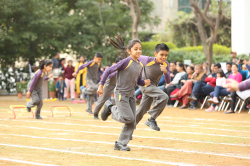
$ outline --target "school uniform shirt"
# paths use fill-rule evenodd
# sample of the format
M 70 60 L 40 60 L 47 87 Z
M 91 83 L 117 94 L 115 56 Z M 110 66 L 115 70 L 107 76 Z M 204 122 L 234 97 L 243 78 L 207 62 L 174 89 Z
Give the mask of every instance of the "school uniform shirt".
M 116 84 L 115 93 L 129 97 L 133 97 L 135 94 L 135 87 L 137 84 L 141 86 L 144 86 L 145 84 L 144 80 L 141 79 L 141 74 L 143 66 L 143 65 L 138 59 L 138 62 L 134 61 L 130 56 L 120 61 L 116 64 L 110 67 L 103 73 L 101 81 L 100 80 L 100 85 L 104 85 L 109 75 L 114 72 L 117 71 L 116 78 L 117 76 Z
M 31 92 L 32 92 L 33 89 L 38 89 L 42 87 L 44 81 L 49 79 L 48 78 L 47 76 L 46 78 L 46 74 L 41 70 L 37 70 L 35 74 L 32 78 L 28 84 L 28 91 Z
M 171 82 L 171 80 L 169 66 L 168 62 L 166 61 L 162 63 L 158 63 L 156 62 L 156 58 L 154 57 L 143 56 L 141 55 L 138 59 L 142 62 L 144 66 L 142 74 L 142 79 L 147 80 L 145 79 L 150 79 L 152 85 L 158 86 L 158 83 L 163 74 L 164 75 L 164 79 L 167 84 Z M 167 73 L 163 73 L 163 71 L 161 71 L 160 65 L 164 65 L 167 71 Z
M 82 65 L 77 69 L 76 74 L 78 74 L 79 70 L 81 70 L 85 68 L 86 67 L 87 67 L 87 71 L 86 80 L 93 80 L 94 84 L 95 83 L 97 82 L 98 72 L 103 73 L 100 69 L 100 63 L 96 63 L 92 60 L 93 61 L 90 61 Z
M 239 83 L 238 87 L 240 91 L 242 91 L 249 90 L 250 88 L 250 79 L 247 80 L 243 82 Z
M 75 77 L 72 76 L 73 72 L 74 74 L 74 68 L 72 65 L 70 68 L 68 65 L 65 69 L 64 75 L 65 77 L 66 78 L 70 80 Z
M 105 86 L 116 86 L 116 77 L 117 71 L 113 73 L 108 76 L 108 78 L 105 83 Z

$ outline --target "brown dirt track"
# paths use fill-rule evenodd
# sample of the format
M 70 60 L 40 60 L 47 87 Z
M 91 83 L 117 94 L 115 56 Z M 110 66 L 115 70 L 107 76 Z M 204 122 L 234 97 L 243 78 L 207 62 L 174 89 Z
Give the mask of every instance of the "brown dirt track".
M 25 100 L 19 100 L 14 97 L 0 97 L 0 165 L 34 165 L 38 164 L 53 165 L 89 165 L 93 166 L 102 165 L 117 165 L 121 166 L 134 165 L 150 166 L 153 165 L 213 165 L 224 166 L 233 165 L 246 166 L 250 165 L 250 115 L 245 111 L 239 114 L 226 115 L 221 112 L 207 113 L 199 109 L 194 111 L 188 110 L 181 110 L 177 108 L 166 108 L 163 113 L 157 120 L 158 124 L 161 129 L 161 132 L 153 131 L 143 124 L 150 115 L 145 116 L 134 133 L 133 140 L 128 144 L 131 148 L 131 152 L 122 152 L 113 150 L 114 143 L 117 139 L 120 133 L 122 125 L 109 118 L 107 122 L 96 120 L 85 112 L 86 104 L 73 104 L 69 101 L 63 102 L 45 102 L 42 111 L 43 120 L 29 119 L 30 113 L 26 113 L 14 120 L 8 119 L 13 115 L 6 112 L 10 110 L 9 105 L 25 105 Z M 53 105 L 67 105 L 73 108 L 75 113 L 70 117 L 64 117 L 67 113 L 66 109 L 60 109 L 58 114 L 54 118 L 46 117 L 50 115 L 49 108 Z M 20 163 L 24 161 L 33 163 Z M 14 162 L 13 160 L 19 160 Z

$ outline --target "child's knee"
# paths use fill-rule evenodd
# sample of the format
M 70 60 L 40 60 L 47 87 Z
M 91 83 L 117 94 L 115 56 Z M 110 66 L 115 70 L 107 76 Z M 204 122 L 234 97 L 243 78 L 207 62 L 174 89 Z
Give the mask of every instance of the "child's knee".
M 121 117 L 122 121 L 125 123 L 130 123 L 134 122 L 135 118 L 132 116 L 128 116 L 124 117 Z

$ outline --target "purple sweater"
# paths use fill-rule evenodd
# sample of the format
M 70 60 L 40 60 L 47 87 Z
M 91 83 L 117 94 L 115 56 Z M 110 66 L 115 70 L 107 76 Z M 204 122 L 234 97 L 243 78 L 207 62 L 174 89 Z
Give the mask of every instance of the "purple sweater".
M 163 64 L 157 63 L 155 57 L 143 56 L 141 55 L 138 59 L 143 63 L 144 67 L 143 75 L 144 75 L 143 79 L 150 79 L 152 84 L 155 84 L 157 86 L 160 79 L 163 74 L 164 74 L 164 79 L 167 84 L 171 82 L 170 71 L 169 67 L 169 63 L 167 61 Z M 167 73 L 163 73 L 160 69 L 160 65 L 166 65 Z M 147 72 L 147 73 L 144 72 L 148 71 Z M 145 77 L 147 78 L 144 78 Z
M 106 70 L 105 71 L 102 76 L 102 78 L 100 82 L 101 85 L 104 85 L 107 79 L 110 74 L 116 72 L 114 71 L 124 70 L 128 65 L 131 59 L 132 60 L 135 62 L 131 57 L 127 57 L 129 58 L 126 58 L 120 61 L 116 64 L 110 67 Z M 145 84 L 144 80 L 141 79 L 141 74 L 137 82 L 137 84 L 141 86 L 144 86 Z M 139 62 L 141 61 L 137 62 L 135 63 L 141 63 Z
M 238 86 L 240 91 L 242 91 L 249 90 L 250 88 L 250 79 L 249 79 L 245 81 L 240 83 L 239 84 Z
M 35 88 L 40 88 L 43 84 L 44 80 L 48 80 L 48 77 L 45 77 L 45 73 L 41 70 L 38 70 L 35 74 L 34 76 L 30 81 L 28 85 L 28 88 L 29 92 L 33 92 L 31 91 Z

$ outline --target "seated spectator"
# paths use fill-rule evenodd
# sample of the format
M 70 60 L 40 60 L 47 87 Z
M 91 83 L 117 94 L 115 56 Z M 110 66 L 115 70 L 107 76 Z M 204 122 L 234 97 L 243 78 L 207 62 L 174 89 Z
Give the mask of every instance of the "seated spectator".
M 216 86 L 214 92 L 213 98 L 207 101 L 214 104 L 204 111 L 209 112 L 215 112 L 215 108 L 218 103 L 219 105 L 219 97 L 222 96 L 227 96 L 231 93 L 229 92 L 226 90 L 227 89 L 223 87 L 223 82 L 222 80 L 220 86 Z M 241 82 L 242 80 L 242 76 L 238 71 L 238 65 L 234 63 L 233 65 L 232 63 L 232 73 L 229 77 L 229 79 L 233 79 L 237 81 L 237 82 Z M 235 96 L 231 96 L 233 102 L 230 110 L 224 113 L 234 113 L 235 103 L 236 97 L 236 93 L 235 95 Z M 219 80 L 218 83 L 220 82 Z M 231 92 L 234 93 L 236 92 Z M 231 94 L 233 95 L 235 94 Z
M 171 82 L 173 80 L 175 76 L 178 72 L 176 69 L 176 63 L 177 62 L 174 61 L 170 62 L 170 70 Z
M 232 58 L 230 62 L 233 63 L 237 64 L 238 62 L 237 53 L 234 51 L 232 51 L 231 54 Z
M 175 76 L 173 80 L 168 84 L 166 84 L 165 89 L 163 90 L 169 97 L 171 93 L 171 92 L 175 90 L 176 89 L 180 79 L 181 79 L 182 76 L 186 74 L 185 70 L 184 69 L 184 65 L 181 63 L 180 62 L 177 66 L 177 70 L 178 72 Z M 172 106 L 174 104 L 172 100 L 168 100 L 168 106 Z
M 211 72 L 209 68 L 208 62 L 203 62 L 203 71 L 208 75 L 212 74 L 211 73 Z M 207 72 L 205 72 L 206 69 Z
M 206 95 L 210 95 L 210 93 L 214 91 L 214 86 L 215 88 L 216 84 L 217 77 L 212 77 L 212 75 L 209 75 L 209 76 L 205 78 L 205 82 L 199 81 L 196 82 L 193 88 L 192 94 L 187 99 L 192 101 L 192 105 L 189 107 L 197 108 L 197 102 L 199 99 L 199 94 L 203 95 L 202 96 Z M 217 76 L 223 77 L 225 76 L 223 70 L 219 69 L 217 72 Z
M 198 81 L 200 81 L 204 82 L 207 75 L 203 72 L 202 65 L 196 65 L 195 67 L 195 71 L 192 76 L 190 80 L 185 81 L 184 86 L 175 94 L 169 97 L 174 98 L 181 98 L 182 106 L 180 107 L 181 109 L 188 108 L 188 101 L 187 97 L 192 94 L 193 84 L 194 84 Z M 190 107 L 190 109 L 195 109 L 194 107 Z
M 192 66 L 188 66 L 186 72 L 186 74 L 181 77 L 177 86 L 177 89 L 181 89 L 184 84 L 187 80 L 191 79 L 192 76 L 194 72 L 194 68 Z
M 217 72 L 220 68 L 221 70 L 221 64 L 219 63 L 215 63 L 213 69 L 213 73 L 210 75 L 213 77 L 217 77 Z
M 231 62 L 227 62 L 226 65 L 226 67 L 227 73 L 225 73 L 227 79 L 231 73 L 232 75 L 231 67 L 232 69 L 232 63 Z
M 238 70 L 242 76 L 242 81 L 243 81 L 249 78 L 249 76 L 247 68 L 245 64 L 242 65 L 242 61 L 240 58 L 238 61 L 238 69 L 240 70 Z
M 214 63 L 212 63 L 210 67 L 210 74 L 211 76 L 214 72 Z

